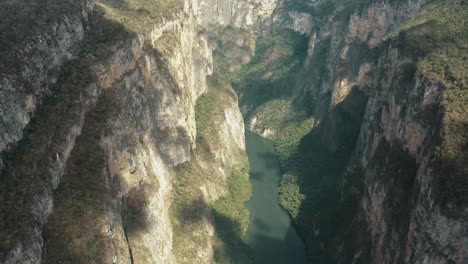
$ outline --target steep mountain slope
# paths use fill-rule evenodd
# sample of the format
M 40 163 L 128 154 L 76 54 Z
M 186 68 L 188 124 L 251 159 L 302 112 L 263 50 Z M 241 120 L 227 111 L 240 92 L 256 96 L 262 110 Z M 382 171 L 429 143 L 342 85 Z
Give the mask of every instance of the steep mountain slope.
M 1 124 L 0 129 L 1 173 L 0 194 L 2 218 L 0 222 L 0 263 L 185 263 L 211 263 L 216 258 L 236 259 L 240 255 L 249 253 L 243 249 L 236 251 L 243 233 L 223 235 L 215 226 L 230 222 L 233 230 L 246 229 L 244 202 L 249 198 L 242 118 L 237 106 L 237 98 L 229 86 L 216 83 L 207 89 L 206 76 L 212 74 L 212 50 L 204 31 L 208 28 L 220 28 L 230 25 L 248 30 L 271 13 L 275 3 L 270 1 L 252 1 L 240 3 L 233 1 L 43 1 L 24 0 L 1 2 L 2 17 L 0 103 Z M 231 190 L 241 184 L 246 192 L 240 196 Z M 197 216 L 193 219 L 184 219 L 187 209 Z M 221 115 L 206 114 L 214 108 Z M 195 166 L 195 171 L 185 170 Z
M 427 5 L 411 20 L 389 35 L 369 68 L 365 61 L 360 63 L 356 76 L 357 89 L 364 91 L 368 99 L 353 152 L 346 164 L 345 172 L 338 181 L 342 185 L 337 189 L 341 197 L 330 206 L 336 208 L 308 223 L 317 227 L 316 232 L 333 232 L 332 238 L 317 234 L 320 240 L 335 245 L 330 248 L 349 250 L 349 259 L 343 258 L 344 254 L 337 259 L 344 263 L 361 258 L 363 262 L 394 263 L 428 263 L 463 262 L 466 257 L 467 189 L 468 184 L 463 159 L 467 141 L 466 126 L 466 59 L 466 28 L 467 10 L 454 1 L 437 1 Z M 337 235 L 336 227 L 325 222 L 333 216 L 352 220 L 345 225 L 337 224 L 342 227 L 343 235 Z M 329 114 L 321 125 L 326 126 L 337 118 Z M 321 139 L 338 128 L 329 127 L 322 132 Z M 332 107 L 335 95 L 342 93 L 336 84 L 332 94 Z M 358 243 L 353 238 L 361 237 Z M 346 211 L 354 207 L 355 212 Z M 362 237 L 365 230 L 369 233 Z M 342 143 L 347 139 L 341 137 Z
M 188 0 L 154 1 L 98 0 L 94 1 L 8 0 L 0 3 L 0 263 L 248 263 L 253 261 L 243 239 L 249 223 L 244 203 L 251 195 L 245 151 L 243 113 L 248 128 L 272 140 L 285 173 L 280 185 L 280 204 L 290 213 L 306 245 L 310 263 L 465 263 L 468 257 L 467 96 L 467 6 L 460 0 L 319 1 L 287 0 Z
M 466 21 L 468 17 L 466 6 L 458 1 L 335 1 L 282 1 L 272 17 L 278 27 L 287 28 L 309 36 L 307 52 L 298 51 L 281 58 L 281 50 L 271 45 L 266 51 L 259 49 L 251 64 L 246 67 L 238 86 L 249 127 L 258 133 L 273 140 L 285 171 L 280 189 L 280 202 L 291 214 L 308 247 L 311 262 L 328 263 L 462 263 L 467 255 L 467 193 L 468 179 L 466 175 L 467 127 L 466 89 L 467 41 Z M 305 54 L 305 58 L 299 55 L 300 66 L 290 67 L 285 73 L 274 65 L 286 65 L 299 54 Z M 251 88 L 251 75 L 262 81 L 265 88 Z M 251 96 L 252 91 L 262 94 L 262 98 Z M 256 66 L 268 65 L 258 72 Z M 282 40 L 275 40 L 276 45 L 282 45 Z M 278 32 L 266 33 L 278 37 Z

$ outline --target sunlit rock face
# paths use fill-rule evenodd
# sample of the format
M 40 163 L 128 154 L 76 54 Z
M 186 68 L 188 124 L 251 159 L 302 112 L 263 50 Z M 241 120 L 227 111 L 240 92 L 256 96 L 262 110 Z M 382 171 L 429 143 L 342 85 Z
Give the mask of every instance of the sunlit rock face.
M 315 26 L 312 14 L 295 11 L 289 11 L 287 12 L 278 12 L 273 16 L 273 20 L 274 24 L 282 25 L 281 27 L 290 29 L 299 33 L 307 35 L 311 34 Z
M 269 18 L 273 12 L 277 4 L 277 0 L 251 0 L 245 1 L 223 0 L 198 0 L 199 19 L 203 20 L 202 24 L 209 25 L 211 24 L 225 26 L 229 25 L 237 28 L 241 28 L 245 29 L 253 27 L 263 20 Z
M 101 29 L 109 24 L 117 29 L 125 26 L 106 18 L 102 21 L 103 6 L 122 4 L 110 2 L 75 1 L 76 7 L 57 16 L 45 13 L 43 23 L 33 24 L 30 35 L 15 44 L 13 61 L 16 68 L 3 71 L 12 65 L 3 62 L 0 78 L 0 164 L 2 183 L 0 191 L 2 217 L 1 226 L 0 263 L 56 263 L 69 260 L 74 263 L 178 263 L 172 247 L 173 235 L 169 209 L 174 195 L 172 185 L 173 167 L 192 160 L 196 142 L 195 106 L 197 98 L 207 90 L 205 78 L 213 73 L 212 49 L 203 28 L 209 26 L 241 28 L 247 30 L 270 15 L 275 6 L 275 1 L 198 1 L 186 0 L 167 17 L 148 27 L 148 32 L 130 32 L 122 38 L 102 46 L 90 44 L 94 34 L 103 34 Z M 215 167 L 222 177 L 228 178 L 236 154 L 245 150 L 243 120 L 235 100 L 225 106 L 225 118 L 218 124 L 225 140 L 213 152 L 214 160 L 208 166 Z M 193 263 L 213 263 L 212 240 L 203 245 L 193 244 L 200 253 Z M 209 186 L 205 189 L 207 201 L 214 201 L 224 193 L 226 186 Z M 207 221 L 201 231 L 213 237 L 213 221 Z M 32 15 L 38 13 L 41 4 L 31 4 Z M 101 49 L 105 50 L 103 55 L 95 56 Z M 20 4 L 11 8 L 23 8 Z M 211 219 L 209 209 L 206 218 Z

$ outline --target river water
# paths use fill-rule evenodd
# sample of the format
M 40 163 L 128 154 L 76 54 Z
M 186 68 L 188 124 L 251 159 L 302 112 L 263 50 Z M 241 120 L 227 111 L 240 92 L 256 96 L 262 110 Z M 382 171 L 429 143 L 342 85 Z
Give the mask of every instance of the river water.
M 246 205 L 250 212 L 250 225 L 247 235 L 246 242 L 253 248 L 254 264 L 305 264 L 306 261 L 304 249 L 304 245 L 292 226 L 291 220 L 288 215 L 278 204 L 278 186 L 281 176 L 281 171 L 279 163 L 275 155 L 273 143 L 249 131 L 246 131 L 246 145 L 250 166 L 250 180 L 253 190 L 253 195 L 250 201 Z

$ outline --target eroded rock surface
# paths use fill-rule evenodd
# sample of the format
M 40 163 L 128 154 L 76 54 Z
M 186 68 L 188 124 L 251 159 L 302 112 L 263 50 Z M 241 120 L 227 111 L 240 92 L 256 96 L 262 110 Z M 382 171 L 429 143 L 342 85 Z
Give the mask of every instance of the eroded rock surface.
M 61 1 L 2 3 L 4 10 L 25 10 L 2 23 L 2 30 L 23 30 L 29 26 L 28 33 L 18 35 L 14 46 L 2 51 L 10 61 L 2 61 L 0 88 L 0 154 L 2 215 L 1 226 L 0 263 L 57 263 L 63 261 L 77 263 L 178 263 L 172 249 L 173 236 L 170 208 L 174 194 L 172 185 L 175 167 L 193 159 L 197 133 L 195 118 L 196 99 L 206 92 L 206 78 L 213 72 L 212 47 L 202 29 L 216 23 L 217 27 L 231 26 L 247 30 L 270 14 L 274 7 L 274 1 L 189 1 L 171 9 L 155 24 L 140 21 L 145 31 L 133 31 L 137 26 L 121 24 L 120 12 L 132 19 L 133 11 L 111 1 L 74 1 L 63 7 Z M 234 164 L 232 155 L 245 155 L 243 119 L 233 98 L 231 103 L 225 105 L 225 118 L 217 121 L 225 139 L 211 152 L 216 157 L 207 166 L 215 168 L 225 182 Z M 211 220 L 205 223 L 204 231 L 211 240 L 205 245 L 193 245 L 200 253 L 199 263 L 213 262 L 213 224 Z M 206 202 L 213 202 L 227 192 L 225 184 L 208 188 Z M 16 19 L 19 28 L 13 29 L 11 22 Z M 210 208 L 203 212 L 210 218 Z

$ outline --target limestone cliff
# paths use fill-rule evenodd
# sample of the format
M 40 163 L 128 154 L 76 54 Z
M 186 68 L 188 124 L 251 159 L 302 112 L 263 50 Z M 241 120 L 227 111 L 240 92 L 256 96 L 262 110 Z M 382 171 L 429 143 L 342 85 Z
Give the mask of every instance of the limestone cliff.
M 237 106 L 237 98 L 227 85 L 214 85 L 224 102 L 216 110 L 223 115 L 202 117 L 208 120 L 200 121 L 203 110 L 198 98 L 212 95 L 206 84 L 206 77 L 212 74 L 212 46 L 208 42 L 205 27 L 214 23 L 221 27 L 229 25 L 246 30 L 271 13 L 273 1 L 168 1 L 163 3 L 146 1 L 43 1 L 26 0 L 1 2 L 2 17 L 0 96 L 0 165 L 1 175 L 0 194 L 2 218 L 0 222 L 0 263 L 184 263 L 213 263 L 215 243 L 221 247 L 225 241 L 216 242 L 216 219 L 230 216 L 215 202 L 230 194 L 231 178 L 247 181 L 242 117 Z M 185 197 L 180 185 L 184 175 L 182 166 L 195 166 L 210 175 L 192 181 L 189 192 L 195 193 L 199 206 L 191 209 L 202 218 L 193 220 L 200 227 L 185 238 L 173 228 L 182 228 L 179 204 Z M 184 246 L 198 253 L 189 260 L 177 247 L 179 239 L 186 239 Z M 247 183 L 247 194 L 237 200 L 235 206 L 245 214 L 243 204 L 249 196 Z M 204 237 L 204 243 L 198 243 L 195 237 Z M 214 132 L 203 126 L 218 127 Z
M 307 52 L 300 69 L 290 72 L 289 84 L 295 89 L 289 95 L 312 113 L 315 123 L 309 134 L 301 138 L 300 143 L 289 143 L 293 148 L 293 154 L 287 153 L 284 165 L 287 172 L 280 187 L 281 202 L 294 218 L 307 246 L 310 259 L 322 263 L 462 263 L 466 262 L 468 251 L 466 224 L 468 220 L 467 210 L 466 145 L 466 56 L 462 55 L 466 47 L 466 30 L 467 8 L 455 1 L 320 1 L 282 1 L 273 16 L 279 25 L 309 36 Z M 261 106 L 250 120 L 250 126 L 276 141 L 277 150 L 281 156 L 284 152 L 284 137 L 275 135 L 282 130 L 275 122 L 261 122 L 265 112 Z M 287 140 L 295 142 L 294 136 L 286 136 Z
M 249 128 L 273 140 L 285 173 L 280 188 L 280 203 L 292 215 L 312 263 L 465 263 L 468 255 L 466 158 L 467 152 L 466 63 L 466 6 L 455 0 L 324 1 L 280 0 L 187 0 L 153 1 L 97 0 L 93 1 L 23 0 L 0 2 L 0 213 L 0 263 L 247 263 L 251 261 L 243 236 L 248 226 L 248 213 L 242 204 L 250 197 L 243 133 L 243 118 L 237 104 L 239 100 Z

